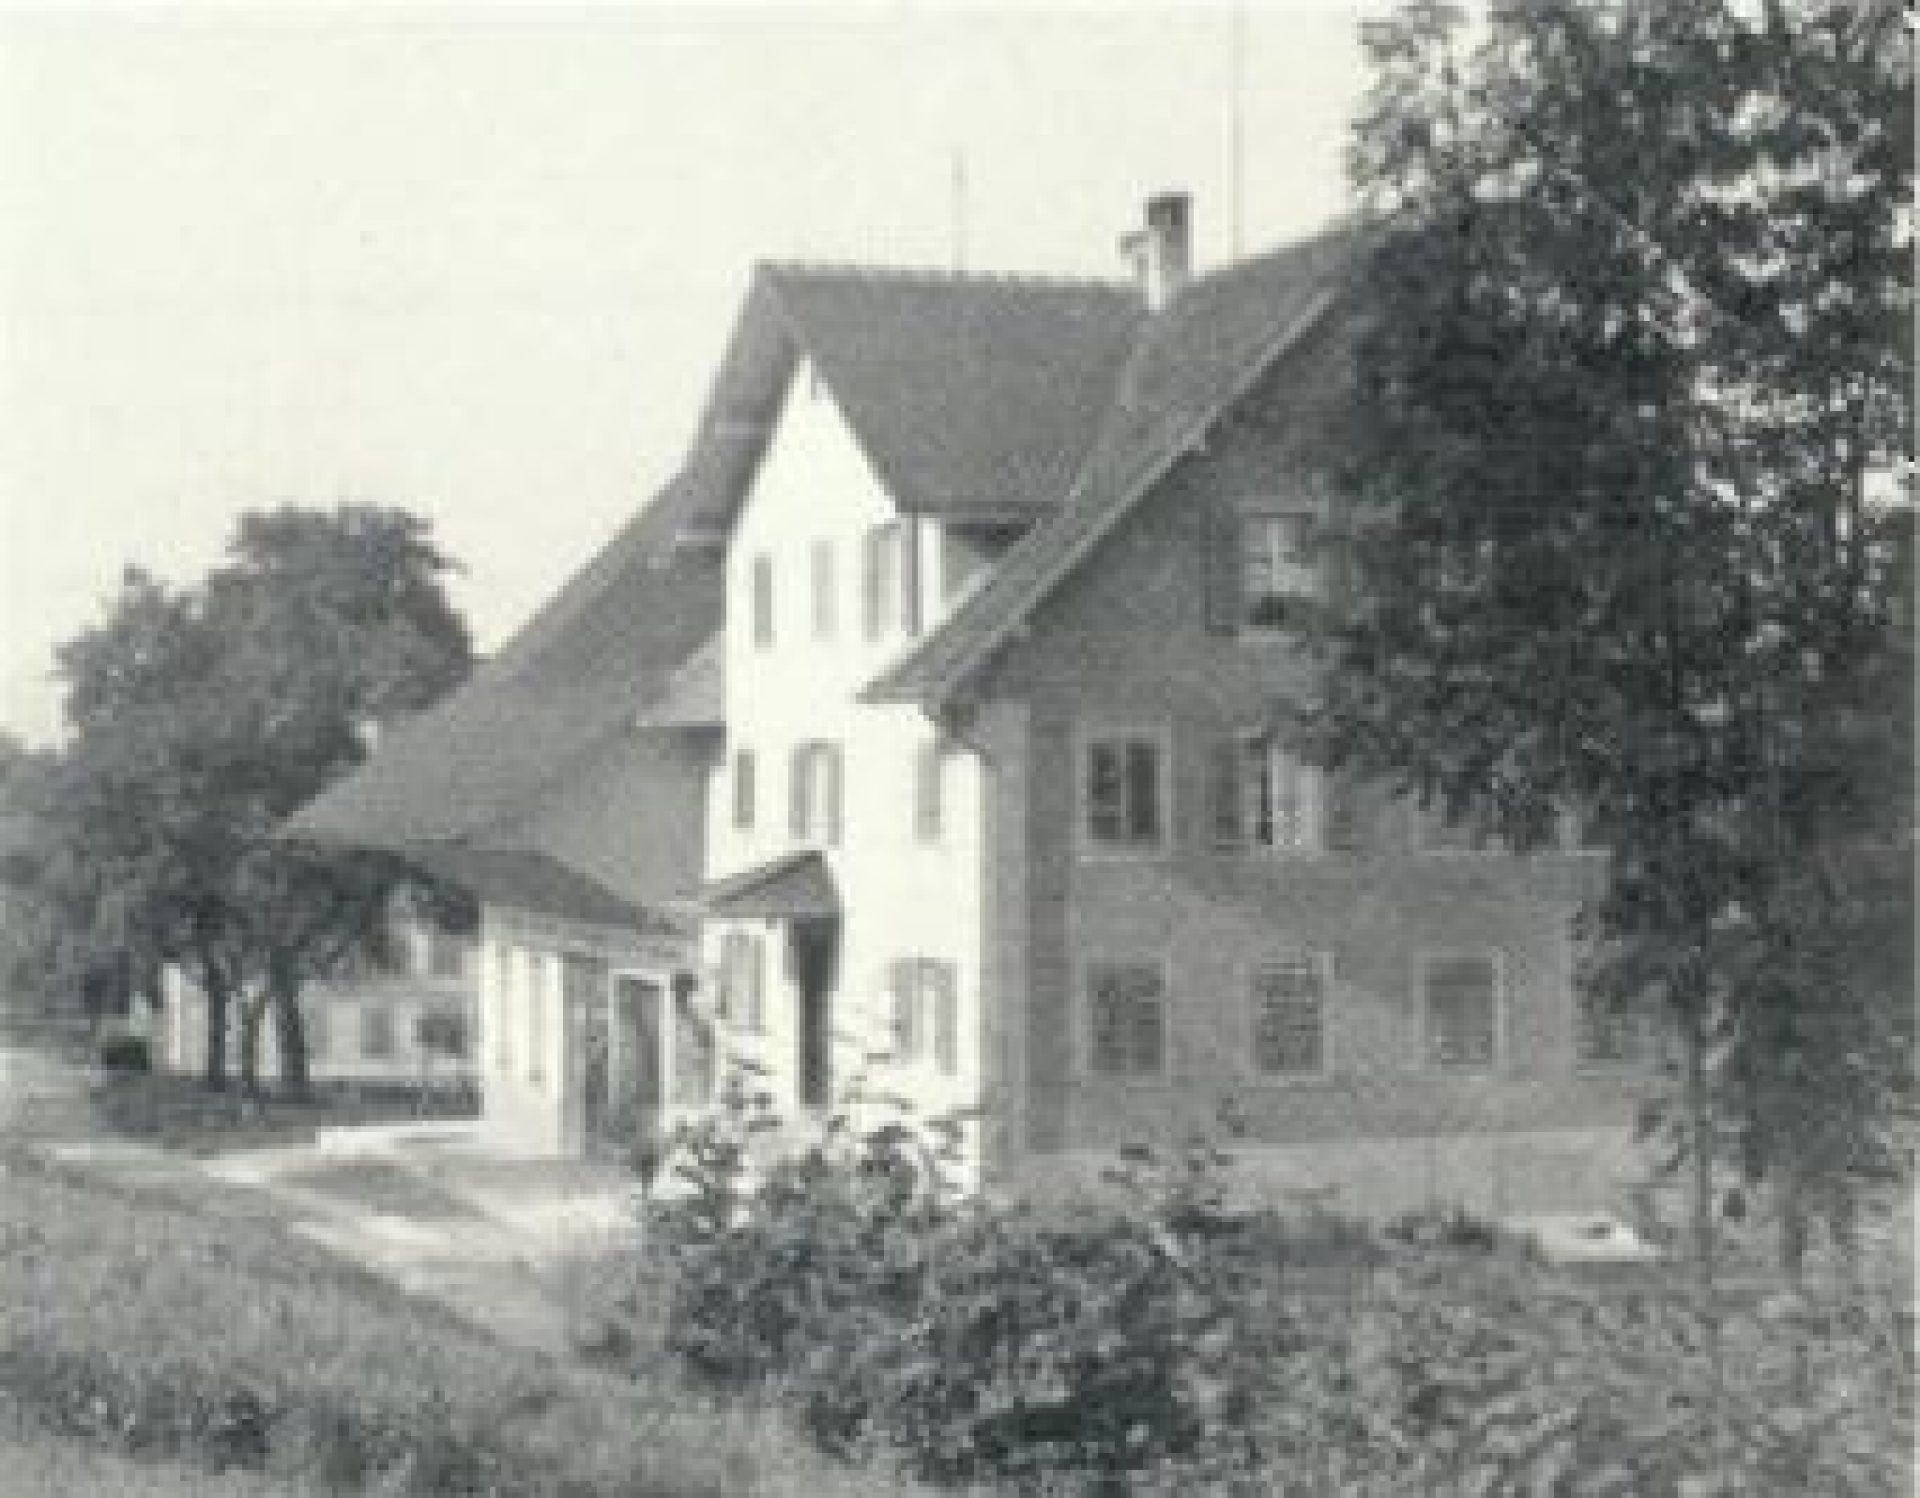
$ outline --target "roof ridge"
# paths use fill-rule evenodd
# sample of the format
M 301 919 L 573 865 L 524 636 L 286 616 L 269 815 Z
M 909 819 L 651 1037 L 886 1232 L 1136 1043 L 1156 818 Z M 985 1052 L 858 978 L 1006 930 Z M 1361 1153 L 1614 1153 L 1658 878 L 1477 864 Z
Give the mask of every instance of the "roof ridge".
M 886 264 L 825 259 L 782 258 L 756 260 L 755 269 L 770 275 L 827 276 L 875 281 L 935 285 L 975 285 L 1098 292 L 1133 297 L 1138 295 L 1137 289 L 1125 279 L 1025 271 L 977 270 L 925 265 Z

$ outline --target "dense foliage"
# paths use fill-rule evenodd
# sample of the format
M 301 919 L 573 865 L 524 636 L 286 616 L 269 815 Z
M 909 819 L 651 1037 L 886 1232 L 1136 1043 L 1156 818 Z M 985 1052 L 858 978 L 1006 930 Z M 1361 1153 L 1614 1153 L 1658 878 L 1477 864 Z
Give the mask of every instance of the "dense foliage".
M 1471 26 L 1460 7 L 1420 0 L 1366 30 L 1374 79 L 1352 158 L 1365 221 L 1354 282 L 1353 392 L 1334 530 L 1346 566 L 1308 739 L 1326 762 L 1363 768 L 1524 848 L 1552 839 L 1567 813 L 1608 857 L 1585 981 L 1618 1012 L 1659 1017 L 1680 1036 L 1688 1077 L 1679 1137 L 1699 1174 L 1697 1233 L 1708 1244 L 1706 1174 L 1716 1154 L 1777 1191 L 1789 1264 L 1819 1218 L 1844 1236 L 1855 1187 L 1906 1162 L 1893 1128 L 1911 1102 L 1912 433 L 1911 42 L 1893 0 L 1640 0 L 1499 5 Z
M 648 1241 L 668 1279 L 667 1343 L 689 1370 L 724 1389 L 766 1389 L 786 1401 L 825 1451 L 900 1465 L 924 1482 L 1064 1493 L 1659 1495 L 1905 1493 L 1910 1481 L 1912 1367 L 1891 1307 L 1864 1301 L 1706 1304 L 1659 1272 L 1628 1283 L 1584 1282 L 1530 1261 L 1460 1213 L 1427 1214 L 1380 1238 L 1325 1212 L 1304 1217 L 1227 1210 L 1230 1158 L 1202 1140 L 1171 1154 L 1129 1149 L 1116 1168 L 1112 1194 L 1066 1209 L 993 1204 L 946 1185 L 940 1138 L 903 1124 L 834 1129 L 820 1147 L 753 1166 L 756 1138 L 773 1133 L 765 1103 L 738 1091 L 729 1110 L 687 1131 L 672 1165 L 687 1190 L 655 1205 Z
M 470 641 L 443 588 L 452 563 L 430 544 L 423 521 L 397 510 L 351 505 L 324 512 L 289 508 L 242 517 L 225 563 L 194 588 L 176 589 L 131 568 L 105 619 L 59 650 L 71 739 L 35 782 L 33 865 L 26 883 L 51 946 L 81 946 L 93 967 L 117 964 L 146 988 L 161 963 L 179 964 L 208 998 L 207 1083 L 225 1085 L 227 1016 L 239 1006 L 242 1077 L 252 1086 L 260 1025 L 271 1014 L 290 1091 L 306 1089 L 306 1045 L 296 998 L 301 984 L 379 937 L 389 897 L 413 876 L 392 857 L 295 845 L 275 838 L 281 822 L 364 756 L 368 730 L 427 705 L 463 678 L 471 663 Z

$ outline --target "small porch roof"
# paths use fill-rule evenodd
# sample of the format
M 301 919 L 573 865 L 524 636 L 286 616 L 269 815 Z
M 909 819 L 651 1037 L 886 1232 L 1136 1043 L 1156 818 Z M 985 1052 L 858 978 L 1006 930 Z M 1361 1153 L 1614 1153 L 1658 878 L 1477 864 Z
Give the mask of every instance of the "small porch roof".
M 694 901 L 700 913 L 710 918 L 795 919 L 839 917 L 841 908 L 836 886 L 823 856 L 815 850 L 790 853 L 703 886 Z

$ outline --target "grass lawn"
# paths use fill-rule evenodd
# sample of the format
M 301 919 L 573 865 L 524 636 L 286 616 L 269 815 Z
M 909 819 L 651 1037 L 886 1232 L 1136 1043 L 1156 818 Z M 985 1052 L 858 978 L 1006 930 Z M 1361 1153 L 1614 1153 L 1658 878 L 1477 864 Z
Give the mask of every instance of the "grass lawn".
M 372 1211 L 422 1220 L 455 1221 L 480 1217 L 469 1204 L 417 1173 L 388 1161 L 372 1158 L 350 1158 L 280 1175 L 279 1184 L 335 1197 Z
M 119 1498 L 296 1498 L 303 1490 L 255 1472 L 219 1474 L 175 1461 L 139 1461 L 50 1433 L 17 1414 L 0 1411 L 0 1493 L 10 1498 L 74 1498 L 78 1495 Z
M 906 1491 L 893 1474 L 855 1472 L 816 1455 L 773 1413 L 717 1403 L 686 1390 L 665 1366 L 629 1380 L 503 1346 L 437 1306 L 423 1303 L 281 1228 L 245 1190 L 116 1187 L 18 1154 L 0 1157 L 0 1297 L 8 1325 L 0 1346 L 0 1401 L 29 1423 L 25 1434 L 0 1426 L 12 1467 L 0 1466 L 0 1493 L 31 1492 L 42 1466 L 67 1475 L 54 1492 L 145 1492 L 111 1480 L 112 1457 L 137 1457 L 157 1493 L 228 1491 L 202 1476 L 197 1487 L 167 1486 L 180 1467 L 244 1469 L 241 1491 L 272 1494 L 271 1482 L 332 1482 L 342 1492 L 398 1481 L 397 1492 L 599 1495 L 749 1498 L 755 1494 L 881 1495 Z

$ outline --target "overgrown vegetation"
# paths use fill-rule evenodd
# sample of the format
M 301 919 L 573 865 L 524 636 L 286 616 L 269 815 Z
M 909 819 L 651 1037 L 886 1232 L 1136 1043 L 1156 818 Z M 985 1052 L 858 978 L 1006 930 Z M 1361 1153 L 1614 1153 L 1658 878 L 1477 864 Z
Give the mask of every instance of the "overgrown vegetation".
M 1333 1215 L 1228 1210 L 1229 1156 L 1202 1140 L 1169 1154 L 1130 1148 L 1116 1165 L 1112 1197 L 1062 1212 L 965 1196 L 949 1182 L 952 1125 L 833 1126 L 820 1147 L 754 1169 L 755 1139 L 772 1131 L 767 1100 L 735 1084 L 721 1113 L 686 1132 L 672 1164 L 687 1192 L 654 1207 L 649 1246 L 667 1279 L 666 1344 L 709 1387 L 770 1393 L 789 1405 L 823 1450 L 950 1487 L 987 1483 L 1023 1491 L 1292 1494 L 1897 1494 L 1910 1484 L 1912 1371 L 1895 1306 L 1873 1301 L 1706 1297 L 1668 1272 L 1602 1284 L 1550 1269 L 1499 1243 L 1490 1227 L 1456 1211 L 1415 1216 L 1380 1237 Z

